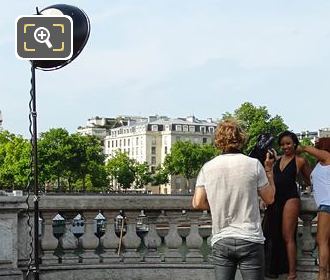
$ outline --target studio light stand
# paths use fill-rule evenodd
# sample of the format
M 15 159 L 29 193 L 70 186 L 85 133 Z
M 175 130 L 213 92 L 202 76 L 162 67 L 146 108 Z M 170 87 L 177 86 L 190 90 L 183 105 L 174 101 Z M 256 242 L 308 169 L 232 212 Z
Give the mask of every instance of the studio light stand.
M 40 263 L 39 248 L 39 243 L 41 228 L 39 222 L 39 202 L 40 198 L 39 193 L 39 185 L 38 178 L 39 174 L 38 169 L 38 151 L 37 142 L 38 138 L 37 123 L 36 81 L 36 69 L 47 71 L 57 70 L 72 62 L 80 53 L 86 44 L 88 40 L 90 32 L 90 21 L 86 14 L 78 8 L 70 5 L 60 4 L 47 7 L 39 12 L 37 8 L 37 15 L 46 15 L 50 16 L 55 15 L 65 15 L 71 17 L 73 24 L 72 33 L 73 31 L 73 50 L 71 58 L 67 60 L 31 60 L 31 84 L 29 108 L 30 109 L 29 118 L 30 125 L 29 129 L 31 136 L 31 156 L 30 167 L 31 171 L 29 177 L 29 181 L 27 189 L 28 195 L 26 200 L 28 207 L 27 211 L 30 243 L 29 245 L 30 249 L 29 260 L 25 279 L 29 280 L 30 279 L 39 280 L 40 271 L 39 268 Z M 33 234 L 32 231 L 32 226 L 30 222 L 30 216 L 29 197 L 33 185 L 33 205 L 34 219 Z

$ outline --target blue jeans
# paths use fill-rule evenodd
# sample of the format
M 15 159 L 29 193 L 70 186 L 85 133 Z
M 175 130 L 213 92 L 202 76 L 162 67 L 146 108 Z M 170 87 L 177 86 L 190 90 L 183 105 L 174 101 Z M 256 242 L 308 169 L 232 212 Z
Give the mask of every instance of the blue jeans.
M 330 214 L 330 206 L 328 205 L 323 205 L 323 204 L 319 206 L 318 211 L 319 212 L 325 212 Z
M 216 280 L 234 280 L 237 268 L 238 265 L 242 275 L 243 280 L 264 280 L 264 245 L 243 240 L 239 239 L 230 238 L 226 238 L 216 242 L 212 248 L 212 255 L 213 263 L 215 266 Z

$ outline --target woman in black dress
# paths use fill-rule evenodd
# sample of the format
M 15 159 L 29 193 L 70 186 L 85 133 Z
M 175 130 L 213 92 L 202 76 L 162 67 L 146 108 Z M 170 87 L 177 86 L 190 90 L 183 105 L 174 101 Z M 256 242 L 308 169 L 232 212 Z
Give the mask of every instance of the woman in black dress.
M 268 206 L 265 212 L 263 224 L 264 234 L 266 238 L 265 245 L 266 267 L 266 277 L 277 278 L 279 274 L 288 273 L 288 279 L 296 279 L 296 234 L 297 224 L 300 207 L 300 200 L 296 182 L 297 175 L 301 172 L 307 184 L 310 185 L 310 169 L 306 160 L 301 157 L 296 155 L 296 149 L 299 143 L 297 136 L 293 133 L 289 131 L 285 131 L 279 135 L 278 142 L 283 152 L 282 156 L 276 160 L 273 168 L 276 191 L 274 203 Z

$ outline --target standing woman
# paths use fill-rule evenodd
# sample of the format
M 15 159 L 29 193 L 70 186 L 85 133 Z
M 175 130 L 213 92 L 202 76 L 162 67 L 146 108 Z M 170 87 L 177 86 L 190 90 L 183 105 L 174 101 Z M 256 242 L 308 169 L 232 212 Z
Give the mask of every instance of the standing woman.
M 316 142 L 315 148 L 310 146 L 305 147 L 301 146 L 297 147 L 299 152 L 306 152 L 317 158 L 318 162 L 311 175 L 315 201 L 318 207 L 318 215 L 317 238 L 319 257 L 319 271 L 318 280 L 327 280 L 327 271 L 330 269 L 329 264 L 330 259 L 329 255 L 330 241 L 330 138 L 320 138 L 318 142 Z
M 302 173 L 304 179 L 309 186 L 310 184 L 310 169 L 306 160 L 295 153 L 299 143 L 297 136 L 293 133 L 289 131 L 284 131 L 279 136 L 278 143 L 284 154 L 276 160 L 273 168 L 276 191 L 275 199 L 274 203 L 268 206 L 265 212 L 263 227 L 264 233 L 266 240 L 265 245 L 266 267 L 266 276 L 272 278 L 277 278 L 279 274 L 288 273 L 288 279 L 296 279 L 296 232 L 299 212 L 300 210 L 300 199 L 296 179 L 298 174 Z

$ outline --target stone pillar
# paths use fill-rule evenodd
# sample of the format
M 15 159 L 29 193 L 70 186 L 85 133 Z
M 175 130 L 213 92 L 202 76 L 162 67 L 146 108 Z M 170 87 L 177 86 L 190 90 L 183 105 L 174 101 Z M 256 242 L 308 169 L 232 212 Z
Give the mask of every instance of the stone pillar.
M 101 254 L 101 256 L 103 263 L 119 263 L 121 260 L 121 256 L 117 254 L 117 250 L 119 245 L 119 238 L 116 236 L 113 223 L 108 223 L 106 227 L 106 231 L 104 236 L 101 238 L 101 242 L 105 251 L 105 252 Z
M 124 237 L 123 238 L 123 244 L 125 248 L 125 250 L 123 254 L 123 257 L 124 263 L 136 263 L 141 261 L 141 257 L 137 250 L 138 250 L 139 247 L 141 243 L 141 240 L 136 233 L 136 224 L 130 218 L 127 227 L 127 231 Z
M 149 223 L 149 230 L 147 234 L 144 238 L 144 242 L 147 248 L 147 251 L 144 257 L 144 261 L 148 263 L 157 263 L 161 262 L 161 256 L 158 250 L 158 249 L 161 244 L 161 239 L 157 232 L 155 223 L 151 223 L 150 225 Z
M 175 221 L 170 221 L 169 227 L 169 231 L 166 237 L 165 238 L 165 242 L 167 247 L 167 251 L 165 253 L 165 261 L 169 263 L 180 263 L 183 261 L 183 257 L 179 251 L 179 249 L 182 244 L 182 239 L 180 235 L 178 233 L 178 227 Z
M 53 264 L 57 264 L 59 263 L 59 259 L 54 253 L 58 245 L 58 240 L 54 237 L 53 232 L 53 224 L 52 213 L 43 213 L 44 223 L 44 233 L 41 240 L 41 247 L 43 251 L 42 262 L 42 264 L 52 265 Z
M 77 252 L 79 241 L 79 239 L 74 236 L 71 230 L 72 225 L 70 224 L 66 224 L 66 229 L 64 235 L 60 238 L 60 242 L 62 249 L 63 247 L 64 254 L 62 257 L 62 263 L 63 265 L 72 264 L 78 264 L 79 262 L 79 255 L 78 257 Z
M 186 262 L 191 263 L 199 263 L 203 262 L 203 255 L 202 255 L 200 250 L 203 243 L 203 240 L 199 233 L 199 227 L 197 221 L 193 221 L 191 225 L 190 232 L 186 239 L 187 249 L 188 247 L 188 252 L 186 256 Z
M 99 263 L 101 258 L 97 255 L 96 255 L 95 251 L 99 243 L 99 239 L 95 236 L 94 228 L 95 228 L 94 222 L 94 218 L 95 214 L 93 213 L 89 213 L 85 215 L 86 222 L 85 233 L 82 237 L 81 239 L 82 245 L 83 250 L 84 248 L 84 252 L 82 255 L 84 265 L 85 264 L 92 264 Z

